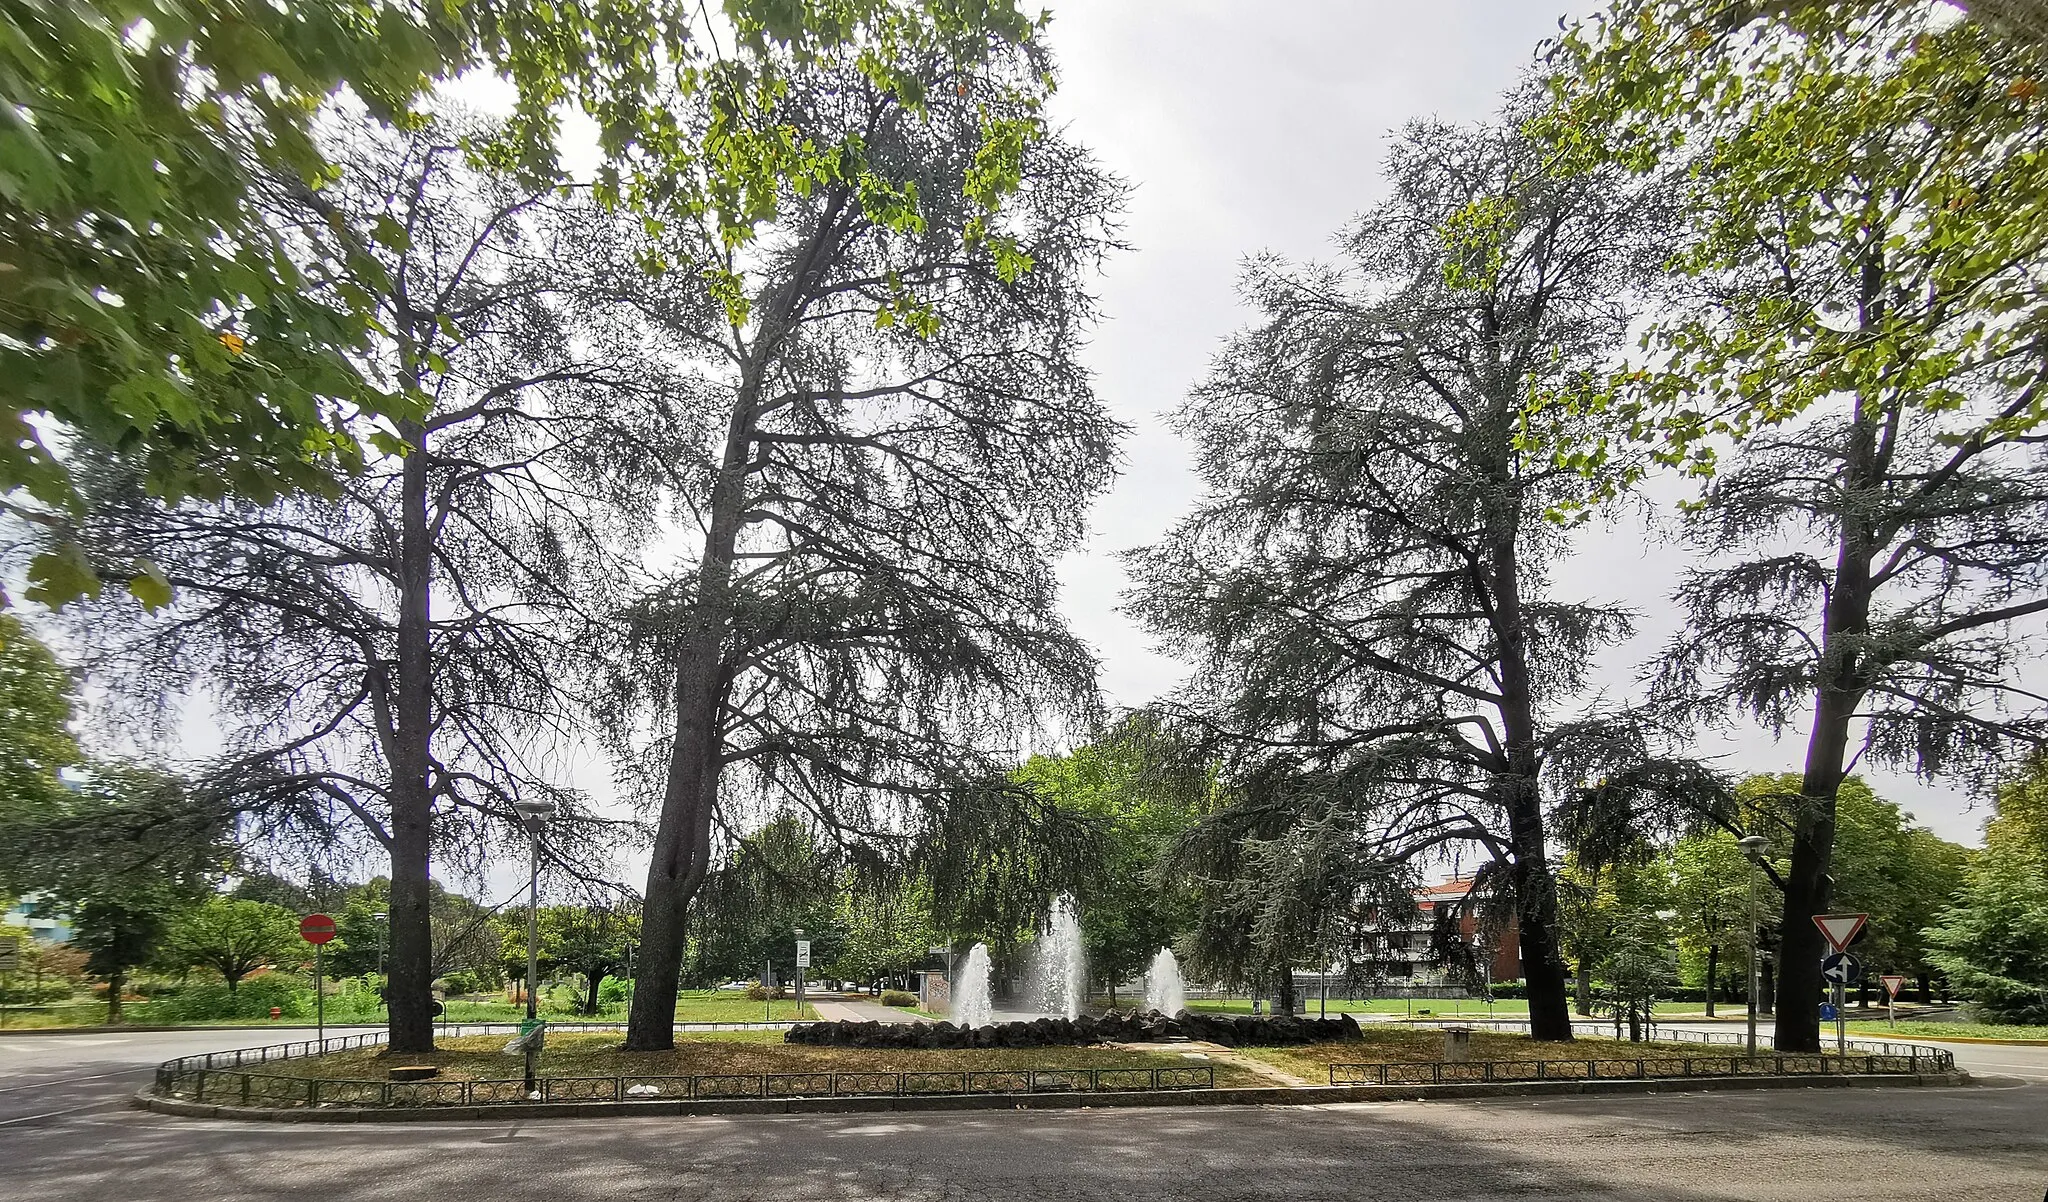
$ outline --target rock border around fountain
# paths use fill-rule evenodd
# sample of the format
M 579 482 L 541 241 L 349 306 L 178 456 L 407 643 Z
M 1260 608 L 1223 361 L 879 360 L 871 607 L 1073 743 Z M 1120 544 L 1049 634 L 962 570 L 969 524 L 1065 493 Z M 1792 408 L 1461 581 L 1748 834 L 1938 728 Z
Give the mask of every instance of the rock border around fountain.
M 935 1023 L 887 1023 L 876 1021 L 848 1021 L 799 1024 L 785 1032 L 785 1042 L 818 1046 L 919 1049 L 1014 1048 L 1086 1045 L 1117 1042 L 1203 1041 L 1224 1046 L 1293 1046 L 1321 1042 L 1354 1041 L 1363 1038 L 1359 1025 L 1349 1014 L 1323 1019 L 1283 1015 L 1267 1017 L 1214 1014 L 1184 1010 L 1170 1017 L 1159 1012 L 1111 1012 L 1102 1016 L 1053 1017 L 969 1026 L 946 1021 Z

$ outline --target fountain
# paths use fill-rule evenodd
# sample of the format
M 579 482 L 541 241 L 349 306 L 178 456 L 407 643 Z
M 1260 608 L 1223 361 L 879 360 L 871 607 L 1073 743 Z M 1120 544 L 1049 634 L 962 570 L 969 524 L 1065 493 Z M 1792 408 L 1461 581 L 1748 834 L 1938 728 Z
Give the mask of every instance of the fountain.
M 1162 948 L 1153 958 L 1145 979 L 1145 1006 L 1148 1011 L 1155 1011 L 1170 1016 L 1175 1015 L 1185 1008 L 1185 986 L 1174 954 L 1170 949 Z
M 960 979 L 954 986 L 950 1010 L 951 1021 L 965 1027 L 987 1026 L 992 1020 L 991 967 L 987 944 L 977 942 L 971 949 L 960 969 Z
M 1063 894 L 1055 902 L 1048 919 L 1047 928 L 1037 942 L 1033 956 L 1033 972 L 1037 985 L 1037 1007 L 1048 1014 L 1071 1019 L 1078 1017 L 1085 994 L 1086 978 L 1081 933 L 1072 897 Z

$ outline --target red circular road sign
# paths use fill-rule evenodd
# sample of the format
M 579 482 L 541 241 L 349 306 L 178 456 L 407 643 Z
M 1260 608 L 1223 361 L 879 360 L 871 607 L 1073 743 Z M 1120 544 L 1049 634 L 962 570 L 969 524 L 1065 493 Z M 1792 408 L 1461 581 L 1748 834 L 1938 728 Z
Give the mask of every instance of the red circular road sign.
M 314 914 L 306 917 L 300 922 L 299 929 L 302 937 L 309 942 L 318 945 L 331 941 L 336 935 L 336 927 L 332 918 L 323 914 Z

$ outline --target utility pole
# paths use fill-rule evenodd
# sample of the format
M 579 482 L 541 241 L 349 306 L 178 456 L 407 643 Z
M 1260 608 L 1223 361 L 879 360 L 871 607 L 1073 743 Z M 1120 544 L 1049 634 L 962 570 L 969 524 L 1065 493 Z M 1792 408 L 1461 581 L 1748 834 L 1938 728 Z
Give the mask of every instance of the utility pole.
M 1748 875 L 1749 977 L 1747 1016 L 1747 1053 L 1752 1060 L 1757 1056 L 1757 1023 L 1760 1001 L 1760 960 L 1759 945 L 1757 879 L 1767 841 L 1764 836 L 1752 834 L 1739 838 L 1736 843 L 1750 864 Z M 1714 988 L 1710 980 L 1707 988 Z

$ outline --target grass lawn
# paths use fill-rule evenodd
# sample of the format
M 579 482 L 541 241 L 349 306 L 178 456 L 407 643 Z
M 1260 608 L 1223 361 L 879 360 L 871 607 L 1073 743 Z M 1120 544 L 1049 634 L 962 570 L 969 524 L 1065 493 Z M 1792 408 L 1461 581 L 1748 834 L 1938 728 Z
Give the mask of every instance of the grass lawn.
M 799 1011 L 794 1000 L 750 1001 L 742 991 L 707 990 L 682 992 L 676 1008 L 676 1021 L 718 1023 L 810 1021 L 818 1016 L 808 1003 Z M 106 1007 L 104 1001 L 64 1005 L 6 1008 L 4 1029 L 53 1028 L 96 1026 L 104 1022 Z M 456 998 L 446 1002 L 446 1022 L 516 1022 L 524 1018 L 524 1003 Z M 326 999 L 325 1020 L 329 1026 L 382 1026 L 389 1016 L 381 1006 L 359 1004 L 373 999 L 359 993 L 353 997 L 331 996 Z M 542 1017 L 561 1022 L 625 1022 L 626 1006 L 621 1004 L 605 1007 L 595 1016 L 549 1006 L 543 998 Z M 177 1021 L 174 1025 L 197 1027 L 262 1027 L 271 1022 L 264 1017 Z M 132 1025 L 158 1025 L 167 1021 L 152 1017 L 150 1002 L 128 1002 L 123 1008 L 123 1022 Z M 310 989 L 304 994 L 305 1014 L 279 1020 L 280 1025 L 310 1025 L 313 1021 Z
M 785 1044 L 779 1032 L 702 1032 L 679 1036 L 674 1051 L 623 1053 L 618 1037 L 606 1034 L 562 1034 L 548 1038 L 538 1069 L 542 1076 L 688 1075 L 823 1072 L 989 1071 L 1034 1068 L 1180 1068 L 1204 1064 L 1214 1068 L 1216 1086 L 1270 1084 L 1251 1070 L 1219 1060 L 1191 1060 L 1177 1051 L 1156 1052 L 1101 1048 L 985 1049 L 858 1049 Z M 264 1070 L 280 1075 L 315 1076 L 331 1079 L 382 1079 L 395 1064 L 435 1064 L 444 1079 L 503 1079 L 520 1075 L 521 1058 L 504 1052 L 505 1036 L 445 1038 L 435 1054 L 393 1056 L 373 1048 L 270 1063 Z
M 1412 998 L 1412 1013 L 1418 1016 L 1482 1016 L 1492 1014 L 1506 1017 L 1527 1015 L 1527 1002 L 1523 999 L 1504 999 L 1493 1002 L 1490 1008 L 1485 1001 L 1470 999 L 1438 999 Z M 1411 1001 L 1407 999 L 1339 999 L 1333 995 L 1327 1005 L 1332 1016 L 1342 1011 L 1357 1014 L 1411 1014 Z M 1252 1002 L 1248 999 L 1199 999 L 1188 1002 L 1189 1010 L 1241 1014 L 1250 1014 Z M 1301 1014 L 1305 1017 L 1318 1017 L 1321 1013 L 1321 998 L 1311 994 Z
M 1852 1018 L 1847 1027 L 1852 1035 L 1882 1038 L 1938 1040 L 1944 1038 L 2016 1039 L 2048 1041 L 2048 1026 L 2035 1025 L 1900 1021 L 1895 1026 Z
M 1331 1063 L 1427 1063 L 1442 1060 L 1444 1040 L 1440 1032 L 1397 1026 L 1366 1026 L 1360 1041 L 1319 1043 L 1295 1047 L 1242 1049 L 1246 1053 L 1312 1084 L 1328 1083 Z M 1709 1046 L 1694 1042 L 1640 1042 L 1581 1036 L 1569 1042 L 1534 1041 L 1526 1036 L 1475 1030 L 1471 1037 L 1471 1061 L 1588 1060 L 1611 1059 L 1632 1061 L 1640 1057 L 1692 1057 L 1727 1056 L 1738 1049 L 1725 1046 Z

